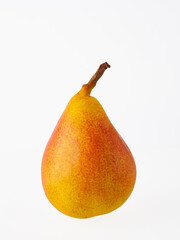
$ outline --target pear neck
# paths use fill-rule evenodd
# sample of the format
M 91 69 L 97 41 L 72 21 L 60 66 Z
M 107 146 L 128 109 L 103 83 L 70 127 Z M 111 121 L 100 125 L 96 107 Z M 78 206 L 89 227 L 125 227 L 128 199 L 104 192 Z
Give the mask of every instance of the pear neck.
M 110 68 L 110 65 L 106 62 L 102 64 L 101 64 L 96 72 L 89 81 L 88 83 L 83 85 L 79 93 L 84 96 L 86 96 L 90 95 L 92 90 L 96 85 L 97 82 L 101 77 L 104 73 L 107 68 Z

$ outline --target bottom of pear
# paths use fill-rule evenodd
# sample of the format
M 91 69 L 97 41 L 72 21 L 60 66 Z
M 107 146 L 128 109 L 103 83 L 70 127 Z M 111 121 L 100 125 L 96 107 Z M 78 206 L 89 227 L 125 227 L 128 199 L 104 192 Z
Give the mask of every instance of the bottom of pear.
M 129 198 L 131 194 L 129 196 L 120 203 L 121 202 L 112 205 L 114 206 L 109 207 L 109 209 L 103 210 L 102 209 L 98 211 L 98 209 L 91 210 L 86 208 L 82 209 L 82 208 L 73 209 L 73 208 L 68 211 L 65 210 L 55 206 L 56 204 L 53 203 L 49 200 L 52 205 L 60 212 L 65 215 L 69 217 L 80 219 L 86 219 L 96 217 L 103 215 L 105 215 L 114 211 L 121 207 L 128 199 Z

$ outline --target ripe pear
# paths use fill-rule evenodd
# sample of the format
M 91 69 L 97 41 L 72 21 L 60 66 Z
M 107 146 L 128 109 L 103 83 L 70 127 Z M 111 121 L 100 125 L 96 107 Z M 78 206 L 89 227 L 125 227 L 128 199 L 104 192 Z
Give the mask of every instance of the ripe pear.
M 111 66 L 107 63 L 103 63 L 87 84 L 83 85 L 80 91 L 71 98 L 64 112 L 60 118 L 51 136 L 47 145 L 43 156 L 41 169 L 43 186 L 46 196 L 53 206 L 61 212 L 69 216 L 77 218 L 88 218 L 99 215 L 105 214 L 111 212 L 121 206 L 129 197 L 134 187 L 136 176 L 136 166 L 132 155 L 128 147 L 122 138 L 118 133 L 110 121 L 103 108 L 96 98 L 89 96 L 91 92 L 98 80 L 103 74 L 106 69 Z

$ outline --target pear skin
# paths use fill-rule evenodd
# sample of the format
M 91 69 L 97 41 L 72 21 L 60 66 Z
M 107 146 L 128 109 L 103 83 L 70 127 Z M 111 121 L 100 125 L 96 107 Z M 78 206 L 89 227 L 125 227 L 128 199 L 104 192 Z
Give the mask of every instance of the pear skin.
M 95 74 L 87 84 L 83 85 L 82 89 L 70 100 L 64 112 L 60 118 L 50 138 L 43 155 L 41 171 L 43 188 L 48 199 L 55 208 L 66 215 L 77 218 L 88 218 L 108 213 L 120 207 L 129 197 L 134 187 L 136 178 L 136 166 L 132 155 L 127 145 L 111 123 L 103 108 L 96 98 L 89 95 L 98 80 L 110 65 L 104 62 L 99 68 Z

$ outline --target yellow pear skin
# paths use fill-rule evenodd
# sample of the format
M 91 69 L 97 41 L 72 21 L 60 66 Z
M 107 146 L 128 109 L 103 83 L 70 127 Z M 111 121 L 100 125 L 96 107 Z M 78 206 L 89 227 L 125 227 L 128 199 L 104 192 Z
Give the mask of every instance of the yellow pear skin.
M 71 99 L 59 120 L 50 138 L 43 155 L 41 171 L 43 188 L 48 199 L 55 208 L 66 215 L 77 218 L 88 218 L 108 213 L 120 207 L 128 198 L 133 190 L 136 178 L 136 166 L 132 155 L 128 147 L 122 138 L 118 133 L 110 121 L 101 105 L 96 98 L 90 96 L 91 91 L 100 77 L 109 66 L 108 62 L 100 65 L 97 71 L 87 84 L 83 85 L 82 89 Z

